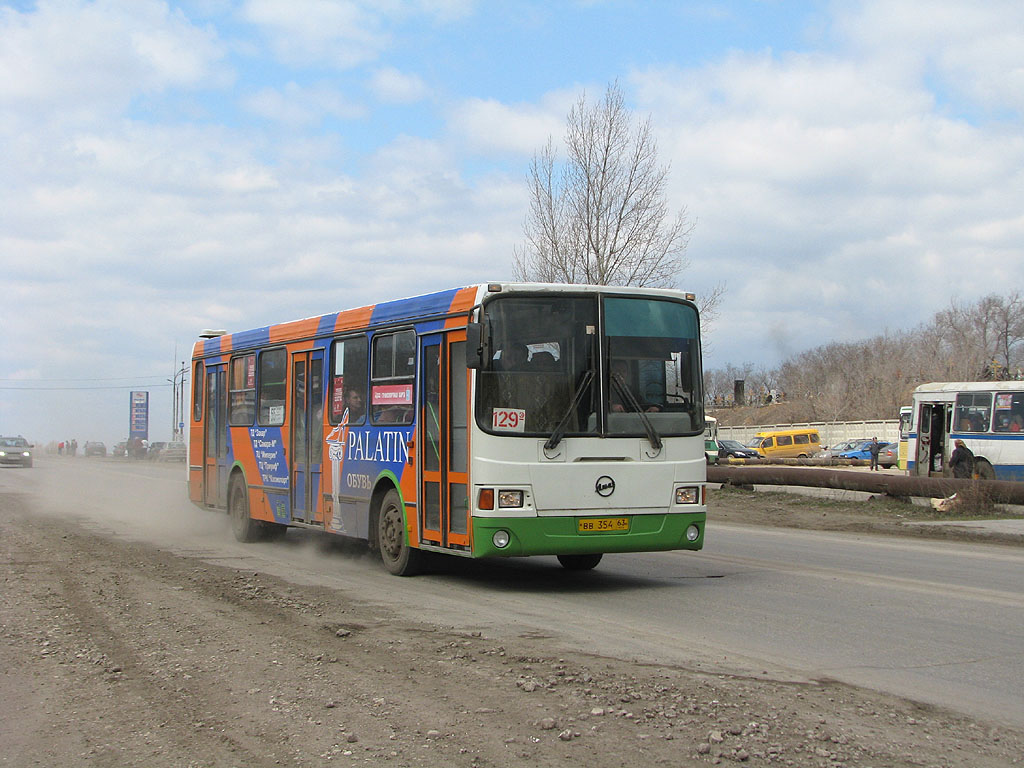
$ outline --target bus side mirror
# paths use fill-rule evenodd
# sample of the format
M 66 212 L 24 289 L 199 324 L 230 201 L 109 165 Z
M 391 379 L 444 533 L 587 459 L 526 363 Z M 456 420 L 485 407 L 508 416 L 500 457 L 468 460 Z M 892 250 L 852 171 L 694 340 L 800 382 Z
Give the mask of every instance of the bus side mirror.
M 481 323 L 469 322 L 466 328 L 467 339 L 466 358 L 467 369 L 479 369 L 483 367 L 484 358 L 483 351 L 483 328 Z

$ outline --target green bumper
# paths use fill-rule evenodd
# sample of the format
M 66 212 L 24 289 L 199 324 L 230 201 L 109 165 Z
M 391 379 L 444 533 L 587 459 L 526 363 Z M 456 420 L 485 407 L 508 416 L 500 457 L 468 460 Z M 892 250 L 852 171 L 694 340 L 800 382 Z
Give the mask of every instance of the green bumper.
M 706 511 L 694 513 L 623 515 L 615 517 L 629 517 L 629 531 L 579 533 L 578 520 L 591 519 L 593 515 L 525 518 L 473 518 L 473 557 L 501 557 L 679 550 L 700 550 L 703 545 Z M 500 529 L 509 533 L 510 541 L 506 547 L 498 548 L 493 542 L 493 534 Z M 689 525 L 696 525 L 700 534 L 695 541 L 688 541 L 685 534 Z

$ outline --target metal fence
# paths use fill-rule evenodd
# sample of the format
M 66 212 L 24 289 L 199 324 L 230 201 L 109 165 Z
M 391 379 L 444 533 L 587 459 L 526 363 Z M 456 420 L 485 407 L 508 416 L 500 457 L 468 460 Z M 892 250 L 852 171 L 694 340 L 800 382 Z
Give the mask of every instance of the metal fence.
M 752 426 L 727 426 L 719 425 L 719 438 L 735 440 L 745 444 L 752 439 L 757 432 L 806 428 L 814 428 L 818 430 L 822 448 L 847 440 L 876 438 L 885 442 L 896 442 L 899 438 L 899 420 L 871 420 L 873 421 L 824 422 Z

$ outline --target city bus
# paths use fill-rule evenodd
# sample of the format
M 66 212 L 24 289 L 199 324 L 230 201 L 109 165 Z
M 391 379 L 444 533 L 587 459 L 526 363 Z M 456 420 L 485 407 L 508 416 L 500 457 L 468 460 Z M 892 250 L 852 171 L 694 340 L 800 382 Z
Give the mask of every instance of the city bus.
M 931 476 L 944 476 L 956 440 L 960 438 L 975 456 L 975 474 L 982 479 L 1024 480 L 1024 381 L 988 381 L 984 382 L 941 382 L 921 385 L 914 390 L 908 447 L 908 471 L 910 475 Z
M 911 429 L 913 409 L 913 406 L 901 406 L 899 412 L 899 437 L 897 461 L 897 465 L 900 470 L 906 471 L 908 466 L 908 442 Z
M 704 433 L 706 462 L 709 464 L 718 464 L 718 423 L 716 418 L 705 415 L 705 435 Z
M 233 333 L 204 331 L 193 348 L 188 485 L 194 503 L 228 511 L 235 537 L 242 541 L 279 537 L 290 527 L 313 529 L 366 541 L 393 574 L 410 575 L 421 569 L 428 552 L 475 558 L 554 555 L 567 570 L 591 570 L 605 553 L 702 549 L 706 516 L 706 478 L 699 317 L 692 295 L 670 290 L 491 282 Z

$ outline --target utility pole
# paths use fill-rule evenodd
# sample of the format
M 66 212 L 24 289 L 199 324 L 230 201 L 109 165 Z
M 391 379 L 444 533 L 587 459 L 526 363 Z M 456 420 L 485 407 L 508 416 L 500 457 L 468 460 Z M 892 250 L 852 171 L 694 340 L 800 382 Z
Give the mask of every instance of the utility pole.
M 184 419 L 184 389 L 188 369 L 184 361 L 180 361 L 180 366 L 175 372 L 172 380 L 167 380 L 172 383 L 172 441 L 183 441 L 185 436 L 181 426 Z

